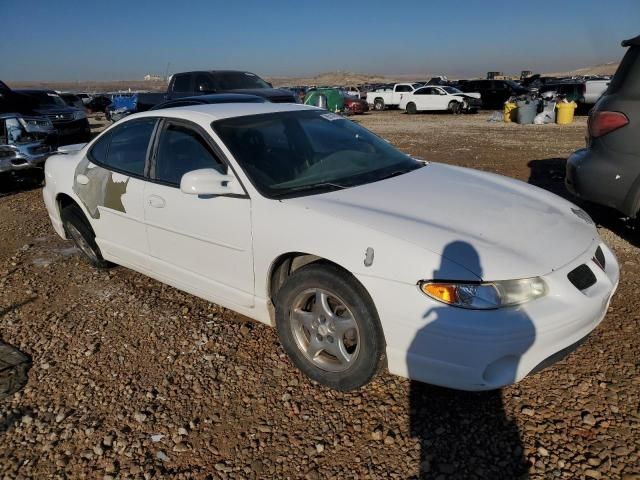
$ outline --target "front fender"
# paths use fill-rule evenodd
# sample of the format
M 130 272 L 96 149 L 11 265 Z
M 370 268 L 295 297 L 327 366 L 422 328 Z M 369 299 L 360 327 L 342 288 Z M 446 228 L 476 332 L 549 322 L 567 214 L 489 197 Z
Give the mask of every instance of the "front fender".
M 255 288 L 256 296 L 268 299 L 272 265 L 276 259 L 287 253 L 302 252 L 331 261 L 358 277 L 380 278 L 415 286 L 419 280 L 434 278 L 435 271 L 440 278 L 452 278 L 475 281 L 480 279 L 461 265 L 445 259 L 440 255 L 414 244 L 399 239 L 384 231 L 376 230 L 338 218 L 282 201 L 264 200 L 253 202 L 252 219 L 254 242 Z M 372 261 L 369 266 L 365 265 L 368 249 L 372 250 Z

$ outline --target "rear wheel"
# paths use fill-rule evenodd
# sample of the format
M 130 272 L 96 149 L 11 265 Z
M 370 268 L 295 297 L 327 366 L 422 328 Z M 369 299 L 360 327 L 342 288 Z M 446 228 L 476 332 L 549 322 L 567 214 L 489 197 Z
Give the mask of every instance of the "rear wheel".
M 406 109 L 407 113 L 410 114 L 416 114 L 417 112 L 417 108 L 415 104 L 416 103 L 411 102 L 407 104 Z
M 453 114 L 456 115 L 461 113 L 461 105 L 460 103 L 455 101 L 451 101 L 448 106 L 448 110 Z
M 376 98 L 374 102 L 374 109 L 378 111 L 380 111 L 384 110 L 385 106 L 384 100 L 381 98 Z
M 384 351 L 384 338 L 375 308 L 367 292 L 352 276 L 333 265 L 315 263 L 300 269 L 290 276 L 277 294 L 276 303 L 276 324 L 279 338 L 286 352 L 296 367 L 312 379 L 329 387 L 342 391 L 355 389 L 368 383 L 378 371 Z
M 77 205 L 70 205 L 62 209 L 61 215 L 65 231 L 68 238 L 70 238 L 82 253 L 87 261 L 96 268 L 104 269 L 113 265 L 104 259 L 98 246 L 95 240 L 95 235 L 83 213 Z

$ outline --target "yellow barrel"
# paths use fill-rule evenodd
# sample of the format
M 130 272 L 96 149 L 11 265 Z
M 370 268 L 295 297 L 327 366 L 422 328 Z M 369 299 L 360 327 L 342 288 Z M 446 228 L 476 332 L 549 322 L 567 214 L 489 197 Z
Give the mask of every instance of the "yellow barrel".
M 504 122 L 508 122 L 507 123 L 516 121 L 517 115 L 517 107 L 516 103 L 508 102 L 507 101 L 504 105 L 503 114 Z
M 556 120 L 557 124 L 565 125 L 566 124 L 570 124 L 573 122 L 575 109 L 577 108 L 577 104 L 573 101 L 568 103 L 562 102 L 557 103 L 556 107 L 558 111 Z

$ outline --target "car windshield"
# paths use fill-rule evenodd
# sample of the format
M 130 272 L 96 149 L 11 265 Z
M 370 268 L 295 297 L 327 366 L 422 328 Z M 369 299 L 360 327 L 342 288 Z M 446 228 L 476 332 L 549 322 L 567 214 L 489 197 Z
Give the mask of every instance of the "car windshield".
M 453 87 L 447 86 L 443 86 L 445 87 L 440 87 L 448 93 L 451 94 L 453 94 L 464 93 L 459 90 L 459 89 Z
M 521 85 L 511 80 L 506 80 L 505 82 L 513 88 L 517 89 L 521 89 L 522 87 Z
M 269 84 L 253 73 L 245 72 L 216 72 L 214 75 L 214 80 L 217 91 L 218 90 L 249 89 L 271 88 Z
M 58 94 L 47 92 L 38 92 L 36 93 L 29 93 L 29 95 L 33 97 L 37 100 L 40 105 L 52 105 L 64 107 L 67 107 L 67 105 L 64 101 Z
M 236 117 L 213 122 L 212 126 L 229 149 L 257 189 L 268 198 L 280 198 L 328 191 L 373 182 L 421 168 L 422 164 L 397 150 L 388 143 L 362 127 L 336 114 L 314 110 L 303 110 Z

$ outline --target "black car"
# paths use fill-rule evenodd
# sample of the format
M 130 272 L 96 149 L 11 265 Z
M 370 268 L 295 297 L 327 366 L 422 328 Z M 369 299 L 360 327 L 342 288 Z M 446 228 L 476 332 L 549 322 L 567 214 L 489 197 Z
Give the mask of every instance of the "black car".
M 581 198 L 598 204 L 610 207 L 635 220 L 640 231 L 640 39 L 640 35 L 621 44 L 628 49 L 606 91 L 591 111 L 588 124 L 587 148 L 574 152 L 568 160 L 566 171 L 566 185 L 569 191 Z
M 237 94 L 212 94 L 210 95 L 204 95 L 189 97 L 167 101 L 154 106 L 149 110 L 157 110 L 167 108 L 171 108 L 196 105 L 230 103 L 268 103 L 265 98 L 253 95 Z
M 108 96 L 104 95 L 95 95 L 86 103 L 86 107 L 92 112 L 100 112 L 105 113 L 112 102 Z
M 273 88 L 271 84 L 251 72 L 226 70 L 212 70 L 175 73 L 171 78 L 166 93 L 138 93 L 137 111 L 145 111 L 160 103 L 167 101 L 202 95 L 225 93 L 249 94 L 262 97 L 272 103 L 296 103 L 296 97 L 292 91 Z
M 481 94 L 482 108 L 487 109 L 501 109 L 507 99 L 513 96 L 522 95 L 528 93 L 527 89 L 510 80 L 471 80 L 459 85 L 458 88 L 464 92 L 470 93 L 477 92 Z
M 49 119 L 57 131 L 59 144 L 64 145 L 79 143 L 85 143 L 89 141 L 91 136 L 90 126 L 85 112 L 77 108 L 68 106 L 65 102 L 55 91 L 49 90 L 13 90 L 18 94 L 23 96 L 25 100 L 25 109 Z

